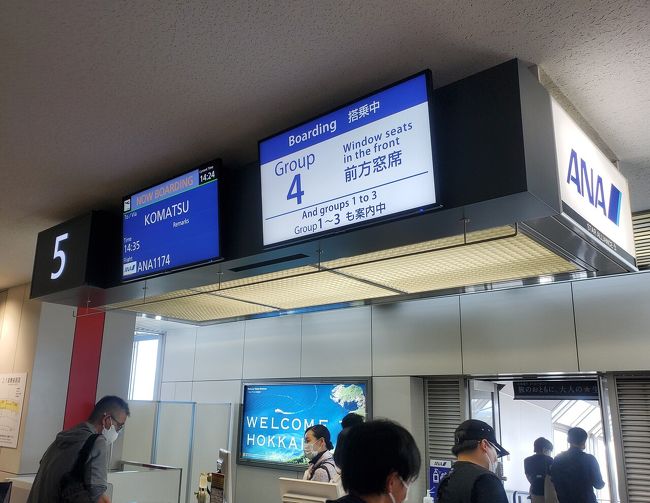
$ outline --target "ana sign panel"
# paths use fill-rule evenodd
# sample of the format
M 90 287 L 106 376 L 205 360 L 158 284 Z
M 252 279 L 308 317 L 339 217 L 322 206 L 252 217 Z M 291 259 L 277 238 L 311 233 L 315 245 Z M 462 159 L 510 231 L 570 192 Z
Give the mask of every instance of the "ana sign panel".
M 219 240 L 218 185 L 217 168 L 213 162 L 143 191 L 124 198 L 123 207 L 122 280 L 129 280 L 161 274 L 173 270 L 214 260 L 220 256 Z
M 559 180 L 561 189 L 562 209 L 565 214 L 629 264 L 635 265 L 635 253 L 629 193 L 627 181 L 610 160 L 606 157 L 556 101 L 552 99 L 552 107 Z
M 435 499 L 437 496 L 438 489 L 443 478 L 447 476 L 450 472 L 452 467 L 452 460 L 439 460 L 431 459 L 429 466 L 429 496 Z
M 307 238 L 318 234 L 401 214 L 421 210 L 436 204 L 429 99 L 430 78 L 428 73 L 422 73 L 299 126 L 259 142 L 261 173 L 264 246 Z

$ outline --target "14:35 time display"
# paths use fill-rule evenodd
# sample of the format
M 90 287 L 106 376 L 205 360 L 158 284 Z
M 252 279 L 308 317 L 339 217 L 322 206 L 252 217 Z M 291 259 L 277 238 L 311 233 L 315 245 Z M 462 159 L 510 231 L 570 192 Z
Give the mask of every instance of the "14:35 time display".
M 134 252 L 140 250 L 141 246 L 140 245 L 140 240 L 134 240 L 124 244 L 124 251 L 125 253 L 129 253 Z

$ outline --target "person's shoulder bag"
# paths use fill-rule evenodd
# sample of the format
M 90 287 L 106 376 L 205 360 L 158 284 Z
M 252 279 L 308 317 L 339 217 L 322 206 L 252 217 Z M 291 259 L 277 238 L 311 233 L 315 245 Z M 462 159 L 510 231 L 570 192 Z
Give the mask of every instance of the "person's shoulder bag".
M 101 434 L 91 434 L 85 442 L 78 455 L 72 470 L 63 475 L 60 483 L 59 498 L 59 503 L 96 503 L 91 497 L 89 489 L 85 483 L 85 466 L 92 450 L 96 439 Z

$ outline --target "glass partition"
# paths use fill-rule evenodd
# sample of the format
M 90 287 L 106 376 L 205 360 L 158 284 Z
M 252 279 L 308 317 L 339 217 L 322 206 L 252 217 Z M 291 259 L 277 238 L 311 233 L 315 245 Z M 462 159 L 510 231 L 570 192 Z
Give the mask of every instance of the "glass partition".
M 191 402 L 167 402 L 129 401 L 131 415 L 124 430 L 122 454 L 123 465 L 142 472 L 141 468 L 154 464 L 183 469 L 179 479 L 180 487 L 180 502 L 187 503 L 195 501 L 194 493 L 198 488 L 200 473 L 216 471 L 219 449 L 233 450 L 229 440 L 233 437 L 232 407 L 231 403 L 209 404 L 198 404 Z M 226 482 L 232 487 L 234 480 Z M 146 498 L 141 501 L 158 501 Z
M 112 494 L 111 499 L 112 503 L 154 502 L 159 503 L 180 503 L 181 491 L 182 469 L 145 464 L 124 462 L 122 471 L 109 473 L 108 481 L 112 488 Z

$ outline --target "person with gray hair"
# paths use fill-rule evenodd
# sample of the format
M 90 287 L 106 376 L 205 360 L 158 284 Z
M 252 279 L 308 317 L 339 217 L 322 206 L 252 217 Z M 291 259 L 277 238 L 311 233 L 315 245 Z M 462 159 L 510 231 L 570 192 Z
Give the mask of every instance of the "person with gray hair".
M 67 430 L 59 432 L 54 441 L 48 448 L 40 461 L 40 465 L 26 503 L 60 503 L 61 497 L 62 481 L 73 471 L 73 467 L 81 467 L 82 484 L 86 491 L 90 500 L 96 503 L 111 503 L 110 498 L 106 495 L 108 466 L 110 453 L 110 446 L 117 438 L 130 414 L 128 404 L 118 396 L 104 396 L 95 406 L 87 421 Z M 76 461 L 82 451 L 87 455 L 87 460 Z

